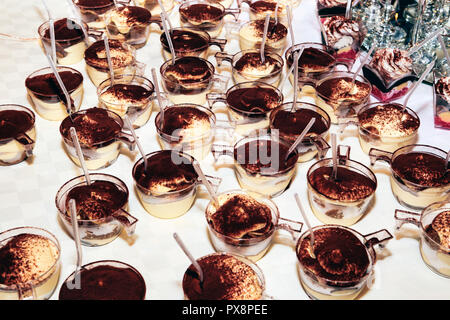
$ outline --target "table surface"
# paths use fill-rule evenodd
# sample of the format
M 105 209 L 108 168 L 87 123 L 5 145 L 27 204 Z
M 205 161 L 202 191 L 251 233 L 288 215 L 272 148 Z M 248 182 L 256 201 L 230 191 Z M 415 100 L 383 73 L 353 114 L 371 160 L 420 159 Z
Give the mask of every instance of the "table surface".
M 140 156 L 137 152 L 122 154 L 114 164 L 108 168 L 96 171 L 114 175 L 123 180 L 130 189 L 129 207 L 132 214 L 139 219 L 133 244 L 121 237 L 102 247 L 83 247 L 83 264 L 106 259 L 119 260 L 130 264 L 141 272 L 147 284 L 146 299 L 183 299 L 181 281 L 184 273 L 190 262 L 177 245 L 172 236 L 174 232 L 178 233 L 195 257 L 201 257 L 214 251 L 208 237 L 204 211 L 209 200 L 206 193 L 201 194 L 187 214 L 172 220 L 162 220 L 149 215 L 141 205 L 134 190 L 131 169 Z M 18 226 L 34 226 L 44 228 L 55 234 L 61 245 L 62 270 L 58 288 L 50 299 L 57 299 L 60 285 L 75 268 L 76 254 L 74 242 L 58 221 L 54 198 L 57 191 L 69 179 L 82 174 L 81 170 L 70 161 L 62 148 L 62 142 L 58 130 L 60 122 L 52 122 L 36 117 L 37 139 L 32 163 L 24 162 L 14 166 L 0 168 L 0 232 Z M 418 230 L 413 226 L 404 226 L 399 233 L 395 231 L 394 210 L 401 207 L 392 194 L 389 181 L 389 168 L 381 164 L 372 167 L 379 181 L 373 208 L 352 228 L 364 234 L 386 228 L 395 236 L 379 254 L 374 270 L 374 279 L 370 290 L 365 290 L 359 299 L 450 299 L 450 280 L 437 275 L 424 264 L 419 253 Z M 34 71 L 47 65 L 47 61 L 37 41 L 16 41 L 0 39 L 0 103 L 12 103 L 30 106 L 24 83 L 26 77 Z M 298 276 L 294 242 L 288 233 L 279 230 L 269 251 L 257 264 L 264 272 L 266 283 L 266 293 L 276 299 L 309 299 L 301 287 Z M 37 28 L 47 17 L 40 1 L 1 0 L 2 18 L 0 22 L 0 32 L 28 38 L 37 36 Z M 450 131 L 435 129 L 433 125 L 432 108 L 432 88 L 421 84 L 410 100 L 410 106 L 420 117 L 419 142 L 449 150 Z M 315 160 L 299 164 L 296 175 L 288 190 L 274 199 L 283 217 L 301 221 L 301 216 L 295 204 L 293 193 L 298 193 L 303 203 L 307 204 L 306 190 L 306 172 Z M 293 13 L 295 42 L 320 41 L 320 29 L 314 13 L 315 0 L 303 0 Z M 161 54 L 159 38 L 160 33 L 155 31 L 151 35 L 146 46 L 137 52 L 138 60 L 146 64 L 145 75 L 151 79 L 151 68 L 159 68 L 163 61 Z M 206 174 L 218 176 L 223 179 L 219 192 L 240 188 L 231 167 L 215 167 L 211 153 L 201 164 Z M 136 131 L 145 151 L 150 152 L 159 150 L 154 123 L 155 111 L 148 124 Z M 338 142 L 352 147 L 352 158 L 369 166 L 369 157 L 361 151 L 356 135 L 356 129 L 348 129 L 338 138 Z M 87 76 L 84 61 L 72 66 L 83 73 L 85 91 L 82 109 L 94 106 L 98 103 L 95 87 Z M 71 17 L 67 2 L 59 0 L 46 0 L 54 18 Z M 291 101 L 294 92 L 288 80 L 283 89 L 286 101 Z M 226 52 L 233 53 L 239 51 L 237 38 L 227 43 Z M 179 25 L 179 15 L 176 7 L 169 16 L 174 26 Z M 306 204 L 306 210 L 312 225 L 321 225 Z M 248 11 L 244 8 L 241 19 L 248 18 Z M 337 127 L 333 126 L 330 131 L 337 132 Z

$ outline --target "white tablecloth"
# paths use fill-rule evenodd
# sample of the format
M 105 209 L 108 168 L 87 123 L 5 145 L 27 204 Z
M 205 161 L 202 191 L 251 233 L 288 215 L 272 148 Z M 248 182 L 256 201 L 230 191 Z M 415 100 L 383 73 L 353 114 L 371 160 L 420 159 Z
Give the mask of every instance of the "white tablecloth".
M 208 237 L 204 211 L 208 201 L 206 194 L 199 198 L 187 214 L 175 220 L 163 220 L 152 217 L 141 206 L 134 191 L 131 170 L 134 163 L 140 157 L 137 152 L 131 155 L 120 155 L 118 160 L 110 167 L 99 171 L 117 176 L 127 184 L 130 190 L 129 211 L 139 219 L 134 243 L 130 244 L 120 238 L 105 246 L 95 248 L 83 247 L 84 264 L 98 260 L 115 259 L 131 264 L 141 272 L 147 284 L 147 299 L 183 299 L 181 284 L 182 276 L 190 263 L 172 237 L 173 232 L 178 232 L 195 257 L 199 257 L 214 252 Z M 57 299 L 60 285 L 73 270 L 76 262 L 76 253 L 73 241 L 58 221 L 55 203 L 55 195 L 60 186 L 73 177 L 81 175 L 82 171 L 71 162 L 63 150 L 59 130 L 59 122 L 52 122 L 36 117 L 37 139 L 33 163 L 24 162 L 14 166 L 0 168 L 0 231 L 19 226 L 35 226 L 47 229 L 56 235 L 62 246 L 62 271 L 59 285 L 52 299 Z M 373 287 L 362 295 L 360 299 L 449 299 L 450 281 L 431 272 L 421 259 L 418 244 L 418 230 L 413 226 L 403 228 L 379 256 L 376 265 Z M 23 42 L 0 39 L 0 103 L 12 103 L 30 106 L 24 84 L 25 78 L 32 72 L 47 65 L 47 61 L 37 41 Z M 294 245 L 289 235 L 281 231 L 277 235 L 269 252 L 257 263 L 265 273 L 267 293 L 277 299 L 308 299 L 299 282 Z M 382 164 L 373 167 L 379 182 L 374 206 L 366 216 L 352 227 L 364 235 L 385 228 L 394 234 L 395 226 L 393 215 L 396 208 L 401 208 L 392 195 L 389 180 L 389 169 Z M 0 22 L 0 32 L 25 37 L 37 37 L 37 27 L 47 18 L 40 1 L 1 0 L 2 18 Z M 422 84 L 410 101 L 410 105 L 420 116 L 419 142 L 428 144 L 448 150 L 450 146 L 450 131 L 434 129 L 432 113 L 432 88 Z M 299 193 L 302 201 L 307 205 L 306 190 L 306 172 L 314 161 L 299 164 L 296 176 L 289 189 L 274 200 L 278 206 L 283 217 L 301 221 L 301 217 L 295 205 L 293 194 Z M 320 41 L 319 26 L 314 14 L 315 0 L 304 0 L 294 11 L 295 42 Z M 150 37 L 147 46 L 138 50 L 138 60 L 147 64 L 145 75 L 151 78 L 150 70 L 154 66 L 158 71 L 162 62 L 159 33 L 154 32 Z M 212 154 L 201 163 L 206 174 L 220 176 L 223 180 L 220 192 L 240 187 L 231 168 L 215 169 Z M 146 153 L 160 149 L 155 137 L 154 113 L 148 124 L 137 131 Z M 340 136 L 340 143 L 352 146 L 352 158 L 370 166 L 369 157 L 362 152 L 353 129 Z M 97 102 L 95 87 L 86 75 L 84 61 L 72 66 L 83 73 L 85 93 L 82 108 L 94 106 Z M 46 0 L 54 17 L 66 17 L 70 12 L 65 1 L 57 0 Z M 232 53 L 239 51 L 237 39 L 227 44 L 226 51 Z M 292 90 L 288 81 L 284 87 L 285 101 L 292 100 Z M 310 210 L 309 206 L 305 205 L 313 226 L 320 224 Z M 170 16 L 174 26 L 179 24 L 178 13 L 176 9 Z

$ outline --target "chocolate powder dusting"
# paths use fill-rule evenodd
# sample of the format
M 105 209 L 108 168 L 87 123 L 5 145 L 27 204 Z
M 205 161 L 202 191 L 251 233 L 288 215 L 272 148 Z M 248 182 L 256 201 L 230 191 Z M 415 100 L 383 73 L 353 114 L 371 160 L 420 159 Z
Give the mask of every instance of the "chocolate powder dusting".
M 17 110 L 4 110 L 0 112 L 0 139 L 4 139 L 13 138 L 20 134 L 24 133 L 29 130 L 33 127 L 34 122 L 31 116 L 27 113 L 23 111 Z
M 191 127 L 196 123 L 200 121 L 205 121 L 208 123 L 210 122 L 208 114 L 198 108 L 186 106 L 181 107 L 169 107 L 164 110 L 164 116 L 163 131 L 165 134 L 172 135 L 176 130 L 183 129 Z
M 208 40 L 206 39 L 197 32 L 191 31 L 184 29 L 174 29 L 170 31 L 170 36 L 175 52 L 184 52 L 195 51 L 204 48 L 208 47 Z M 162 33 L 160 39 L 161 42 L 166 51 L 170 50 L 165 33 Z
M 265 62 L 263 64 L 262 62 L 260 53 L 256 52 L 247 52 L 235 63 L 234 67 L 237 71 L 245 73 L 248 68 L 268 68 L 273 66 L 271 73 L 277 72 L 281 67 L 280 63 L 269 55 L 264 53 Z
M 106 218 L 110 216 L 125 205 L 127 203 L 128 197 L 127 193 L 115 184 L 111 182 L 103 180 L 97 180 L 88 185 L 76 186 L 68 192 L 66 203 L 66 208 L 69 209 L 69 203 L 70 199 L 74 199 L 76 202 L 77 213 L 78 219 L 85 220 L 94 220 Z M 66 212 L 67 216 L 72 213 Z
M 131 103 L 140 103 L 147 100 L 152 94 L 154 90 L 149 90 L 143 86 L 131 84 L 124 84 L 116 83 L 105 91 L 104 93 L 109 93 L 118 98 L 116 99 L 129 101 Z
M 348 287 L 355 285 L 365 276 L 370 263 L 366 248 L 357 237 L 345 229 L 332 227 L 325 227 L 314 231 L 314 241 L 313 252 L 317 258 L 311 258 L 310 236 L 305 237 L 300 244 L 297 253 L 298 258 L 303 267 L 316 276 L 326 279 L 329 285 Z M 346 281 L 345 285 L 336 281 Z
M 219 8 L 215 6 L 206 4 L 199 3 L 195 3 L 184 8 L 180 9 L 180 14 L 188 20 L 199 22 L 204 22 L 213 21 L 221 18 L 224 12 Z
M 423 187 L 438 187 L 445 186 L 450 184 L 450 166 L 444 158 L 429 153 L 421 152 L 411 152 L 398 155 L 393 161 L 391 165 L 393 171 L 403 179 Z
M 71 140 L 70 127 L 75 127 L 79 141 L 81 145 L 91 147 L 99 143 L 104 143 L 104 144 L 113 142 L 122 129 L 121 125 L 115 119 L 110 116 L 107 110 L 100 108 L 90 108 L 76 114 L 72 115 L 72 120 L 68 117 L 61 122 L 61 127 L 60 129 L 61 133 L 66 139 Z
M 267 40 L 272 41 L 278 41 L 286 37 L 287 33 L 287 29 L 283 24 L 279 22 L 276 25 L 274 19 L 270 19 L 268 27 Z M 264 34 L 264 29 L 265 21 L 266 20 L 263 19 L 259 20 L 254 20 L 251 24 L 254 28 L 256 32 L 256 36 L 262 38 Z
M 255 11 L 259 13 L 270 11 L 275 12 L 276 4 L 276 2 L 274 1 L 269 1 L 259 0 L 261 1 L 256 1 L 250 4 L 250 8 Z M 281 11 L 281 7 L 279 5 L 279 11 Z
M 81 26 L 77 23 L 70 19 L 64 18 L 55 21 L 54 24 L 55 35 L 55 39 L 60 41 L 63 40 L 71 40 L 76 38 L 80 38 L 79 41 L 85 38 Z M 45 30 L 44 35 L 45 38 L 50 39 L 50 26 Z
M 277 110 L 272 118 L 271 127 L 279 130 L 280 134 L 287 136 L 289 140 L 295 141 L 296 137 L 301 134 L 308 124 L 313 117 L 315 121 L 305 137 L 319 135 L 327 131 L 329 127 L 326 122 L 324 118 L 318 113 L 312 110 L 304 108 L 300 108 L 292 112 L 289 110 Z
M 357 201 L 366 198 L 375 192 L 376 187 L 376 183 L 365 175 L 349 169 L 339 166 L 337 172 L 337 178 L 336 180 L 332 178 L 333 167 L 324 166 L 316 169 L 309 175 L 308 180 L 311 185 L 315 190 L 329 199 L 347 202 Z
M 156 153 L 148 158 L 148 165 L 147 170 L 144 170 L 144 163 L 137 166 L 135 171 L 134 178 L 139 186 L 146 188 L 147 190 L 151 190 L 160 186 L 171 191 L 181 190 L 193 185 L 197 181 L 198 177 L 192 164 L 188 158 L 176 158 L 182 163 L 174 163 L 171 150 L 164 150 Z
M 188 56 L 186 57 L 182 57 L 176 60 L 175 63 L 168 66 L 165 71 L 164 74 L 170 81 L 182 83 L 196 83 L 204 81 L 210 78 L 212 75 L 211 71 L 207 63 L 203 60 L 197 57 L 192 57 Z
M 45 101 L 58 102 L 60 98 L 62 102 L 65 101 L 65 95 L 60 87 L 54 74 L 50 71 L 49 73 L 45 74 L 37 75 L 32 77 L 28 77 L 25 82 L 26 88 L 35 94 L 37 98 Z M 60 77 L 69 94 L 71 93 L 81 86 L 83 81 L 83 77 L 81 74 L 70 71 L 57 71 Z
M 241 88 L 236 89 L 229 92 L 226 99 L 228 105 L 232 107 L 236 111 L 245 113 L 249 112 L 254 113 L 258 116 L 259 115 L 264 115 L 269 112 L 273 109 L 276 108 L 281 101 L 280 95 L 273 88 L 256 86 L 255 87 Z
M 339 77 L 337 78 L 333 78 L 326 80 L 319 85 L 316 89 L 318 93 L 330 100 L 335 101 L 343 100 L 354 101 L 358 101 L 364 99 L 368 97 L 370 93 L 370 85 L 357 80 L 355 82 L 354 87 L 352 84 L 352 79 L 349 77 Z
M 86 64 L 92 67 L 102 70 L 106 70 L 105 72 L 109 70 L 108 62 L 106 52 L 105 44 L 103 40 L 98 40 L 88 47 L 85 51 L 84 56 Z M 130 50 L 126 48 L 122 42 L 118 40 L 114 40 L 111 39 L 107 41 L 109 46 L 111 57 L 111 61 L 113 68 L 123 68 L 131 64 L 134 60 L 133 54 Z
M 447 210 L 439 213 L 433 220 L 431 224 L 428 225 L 425 229 L 425 231 L 432 240 L 446 249 L 446 252 L 450 254 L 450 211 Z
M 232 196 L 228 199 L 213 213 L 209 217 L 209 221 L 215 231 L 226 236 L 237 239 L 248 238 L 253 238 L 255 233 L 259 235 L 268 235 L 273 228 L 271 209 L 266 205 L 249 196 L 237 194 Z
M 59 295 L 59 300 L 140 300 L 144 299 L 146 290 L 145 282 L 140 275 L 130 268 L 120 268 L 107 265 L 100 265 L 89 269 L 82 269 L 80 276 L 81 280 L 81 284 L 80 289 L 69 289 L 66 282 L 62 286 Z
M 217 254 L 208 256 L 197 260 L 203 272 L 204 278 L 203 283 L 200 283 L 195 267 L 191 265 L 187 270 L 184 276 L 182 285 L 185 294 L 189 300 L 257 300 L 262 297 L 263 289 L 255 272 L 250 266 L 232 256 L 225 254 Z
M 146 24 L 150 23 L 151 18 L 151 14 L 150 11 L 142 7 L 136 6 L 123 6 L 125 7 L 120 7 L 116 9 L 118 13 L 124 15 L 127 19 L 127 24 L 130 25 L 142 24 Z
M 330 54 L 322 50 L 315 48 L 305 48 L 304 49 L 300 58 L 298 66 L 299 72 L 319 72 L 327 70 L 333 65 L 334 65 L 335 61 L 334 57 Z M 296 50 L 290 54 L 287 59 L 287 63 L 289 67 L 293 64 L 294 53 L 299 50 Z
M 78 5 L 85 7 L 98 7 L 112 5 L 114 4 L 113 0 L 77 0 L 74 2 Z

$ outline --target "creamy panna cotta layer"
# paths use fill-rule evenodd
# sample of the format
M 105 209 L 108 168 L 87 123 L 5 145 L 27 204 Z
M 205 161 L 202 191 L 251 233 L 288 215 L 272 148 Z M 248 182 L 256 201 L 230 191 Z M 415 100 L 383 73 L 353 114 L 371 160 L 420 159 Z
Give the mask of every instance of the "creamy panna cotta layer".
M 233 79 L 236 84 L 248 81 L 261 81 L 269 84 L 275 87 L 277 87 L 279 83 L 284 63 L 280 56 L 266 52 L 264 54 L 264 62 L 262 61 L 260 52 L 255 50 L 248 51 L 242 51 L 239 57 L 233 57 L 233 68 L 232 73 Z
M 135 5 L 142 7 L 143 7 L 149 10 L 152 16 L 160 16 L 162 10 L 161 9 L 159 5 L 157 0 L 134 0 Z M 167 13 L 171 12 L 175 5 L 175 2 L 172 0 L 161 0 L 162 5 L 163 5 L 165 10 Z
M 195 199 L 197 181 L 198 177 L 192 165 L 192 159 L 178 153 L 172 158 L 173 152 L 170 150 L 163 150 L 147 155 L 148 166 L 146 171 L 143 159 L 139 160 L 135 165 L 133 169 L 133 175 L 136 185 L 138 196 L 145 210 L 155 217 L 166 219 L 171 219 L 181 216 L 189 210 Z
M 257 49 L 261 46 L 264 29 L 265 20 L 254 20 L 247 23 L 242 26 L 239 31 L 239 42 L 241 50 Z M 278 53 L 281 53 L 287 45 L 287 28 L 280 22 L 275 25 L 275 21 L 271 19 L 269 22 L 267 38 L 266 37 L 265 47 L 268 50 L 272 50 Z
M 22 299 L 30 299 L 34 296 L 30 288 L 33 288 L 35 299 L 48 299 L 54 291 L 59 279 L 60 269 L 59 258 L 60 252 L 57 244 L 48 238 L 37 234 L 27 233 L 22 233 L 11 237 L 5 241 L 0 249 L 0 300 L 18 300 L 20 295 L 16 286 L 20 287 Z
M 86 64 L 86 69 L 89 76 L 95 86 L 99 86 L 99 84 L 108 79 L 110 75 L 105 46 L 103 40 L 99 40 L 86 49 L 84 56 Z M 118 76 L 126 74 L 133 75 L 136 71 L 135 59 L 133 50 L 125 44 L 117 40 L 109 40 L 108 42 L 110 50 L 112 67 L 114 71 L 114 74 Z
M 68 116 L 66 98 L 64 93 L 60 87 L 55 76 L 50 68 L 44 68 L 36 71 L 26 78 L 25 85 L 29 96 L 38 114 L 46 120 L 59 121 Z M 84 90 L 83 89 L 83 75 L 74 69 L 63 67 L 58 67 L 58 73 L 69 94 L 71 101 L 72 110 L 77 111 L 80 107 L 82 102 Z
M 105 20 L 104 22 L 105 13 L 114 8 L 115 4 L 114 0 L 72 0 L 78 10 L 83 21 L 87 24 L 90 29 L 100 30 L 105 29 Z

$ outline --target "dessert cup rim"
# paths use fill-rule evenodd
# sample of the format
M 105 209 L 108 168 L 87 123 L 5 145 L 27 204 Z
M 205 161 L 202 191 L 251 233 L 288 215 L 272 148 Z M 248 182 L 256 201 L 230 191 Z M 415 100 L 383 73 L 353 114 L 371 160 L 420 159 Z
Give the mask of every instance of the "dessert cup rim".
M 115 42 L 120 43 L 123 49 L 130 53 L 132 55 L 132 59 L 130 63 L 118 66 L 113 65 L 113 69 L 116 70 L 130 66 L 135 65 L 137 60 L 136 59 L 136 49 L 132 46 L 125 42 L 115 39 L 109 39 L 108 42 Z M 90 46 L 85 49 L 84 56 L 85 65 L 95 69 L 96 70 L 109 73 L 109 68 L 108 66 L 104 68 L 95 65 L 89 60 L 91 59 L 86 59 L 86 51 L 88 51 L 94 44 L 99 43 L 104 43 L 104 40 L 98 40 L 90 44 Z M 97 56 L 97 59 L 107 60 L 107 58 L 98 58 Z
M 31 123 L 30 127 L 26 129 L 23 133 L 25 133 L 30 130 L 31 130 L 35 127 L 35 123 L 36 117 L 34 112 L 29 108 L 22 105 L 16 104 L 0 104 L 0 112 L 4 111 L 13 110 L 17 110 L 14 108 L 22 109 L 24 110 L 19 110 L 25 112 L 29 115 L 31 119 Z M 4 141 L 12 139 L 14 139 L 14 137 L 8 137 L 10 138 L 6 138 L 0 139 L 0 141 Z M 8 108 L 11 107 L 13 108 Z
M 46 40 L 50 41 L 51 39 L 50 37 L 46 37 L 45 34 L 46 28 L 49 24 L 50 20 L 48 20 L 44 22 L 38 27 L 38 32 L 40 37 Z M 84 35 L 82 32 L 80 35 L 72 38 L 62 39 L 55 39 L 56 42 L 69 42 L 75 40 L 81 39 L 82 40 L 84 39 Z M 79 25 L 80 21 L 75 21 L 75 19 L 67 18 L 60 18 L 53 21 L 55 22 L 66 19 L 71 21 L 75 23 L 73 24 Z M 85 29 L 87 32 L 89 31 L 88 26 L 85 22 L 81 21 Z
M 185 50 L 178 50 L 179 51 L 177 52 L 182 52 L 186 57 L 186 53 L 200 53 L 206 50 L 211 44 L 212 39 L 208 32 L 201 30 L 197 28 L 186 26 L 181 26 L 179 27 L 175 27 L 171 29 L 171 31 L 176 30 L 187 30 L 187 31 L 195 33 L 199 35 L 207 42 L 204 46 L 195 49 Z M 171 53 L 170 48 L 163 43 L 162 39 L 166 36 L 164 31 L 160 36 L 160 42 L 163 50 L 167 51 L 167 52 Z M 167 61 L 171 61 L 173 59 L 167 59 L 169 60 L 163 62 L 163 66 Z M 182 56 L 175 58 L 178 59 L 184 56 Z M 177 51 L 177 50 L 176 50 L 174 49 L 176 53 Z
M 197 56 L 183 56 L 175 59 L 175 61 L 177 61 L 184 58 L 194 58 L 199 59 L 207 64 L 209 70 L 211 74 L 211 76 L 207 79 L 195 82 L 196 84 L 200 84 L 207 83 L 211 82 L 214 77 L 215 72 L 215 68 L 213 64 L 209 61 L 205 59 L 201 58 Z M 179 85 L 183 85 L 179 82 L 173 81 L 167 78 L 165 74 L 166 69 L 169 65 L 173 65 L 172 63 L 172 59 L 169 59 L 164 62 L 163 63 L 160 68 L 160 74 L 163 80 L 163 81 L 174 84 L 175 86 Z
M 277 75 L 278 74 L 282 73 L 282 72 L 284 65 L 284 61 L 282 57 L 277 53 L 274 51 L 265 51 L 265 53 L 264 54 L 274 59 L 280 64 L 280 68 L 271 72 L 271 73 L 260 78 L 260 79 L 269 78 Z M 239 60 L 241 58 L 246 54 L 249 53 L 260 53 L 260 50 L 254 49 L 246 49 L 238 52 L 232 55 L 232 69 L 236 72 L 244 76 L 248 75 L 248 73 L 242 71 L 236 70 L 235 65 Z
M 113 12 L 118 12 L 120 8 L 121 9 L 128 7 L 132 7 L 139 8 L 145 10 L 149 13 L 150 16 L 148 21 L 144 22 L 139 22 L 137 21 L 133 22 L 130 28 L 137 27 L 147 26 L 151 24 L 153 15 L 151 13 L 147 8 L 139 6 L 122 3 L 118 3 L 118 5 L 117 6 L 112 8 L 105 13 L 105 22 L 108 27 L 109 23 L 111 23 L 110 19 Z
M 317 89 L 321 84 L 328 80 L 333 79 L 339 78 L 350 77 L 350 78 L 356 74 L 354 72 L 346 71 L 332 71 L 327 73 L 322 78 L 318 80 L 315 86 L 317 95 L 321 98 L 326 100 L 337 101 L 340 103 L 353 102 L 353 100 L 349 99 L 336 100 L 332 100 L 328 97 L 325 96 L 319 91 Z M 372 90 L 372 85 L 363 75 L 359 74 L 358 74 L 354 81 L 359 81 L 368 85 L 369 87 L 369 91 L 367 95 L 367 96 L 360 98 L 359 101 L 362 101 L 369 98 L 371 96 Z
M 433 239 L 430 237 L 426 231 L 426 227 L 424 224 L 424 219 L 427 215 L 431 215 L 437 211 L 443 212 L 446 211 L 450 211 L 450 201 L 439 201 L 431 204 L 424 208 L 420 213 L 420 228 L 422 233 L 427 239 L 428 240 L 434 244 L 439 247 L 439 249 L 450 254 L 450 247 L 446 247 L 445 245 L 438 243 Z
M 222 19 L 225 15 L 226 8 L 219 2 L 208 1 L 204 0 L 188 0 L 181 2 L 179 9 L 180 19 L 182 15 L 181 12 L 182 7 L 183 9 L 194 4 L 206 4 L 221 9 L 222 12 L 221 15 L 214 19 L 213 21 L 218 21 Z
M 331 46 L 318 42 L 302 42 L 288 47 L 284 54 L 286 62 L 286 65 L 288 65 L 289 58 L 292 54 L 293 51 L 297 51 L 298 48 L 298 50 L 302 47 L 304 47 L 304 49 L 313 48 L 319 50 L 328 55 L 333 59 L 333 63 L 328 66 L 329 71 L 314 71 L 306 73 L 307 74 L 312 74 L 316 73 L 321 74 L 325 72 L 327 73 L 331 72 L 336 65 L 337 61 L 336 60 L 335 51 Z M 322 48 L 321 49 L 314 47 L 317 46 L 321 46 Z M 304 70 L 304 68 L 300 66 L 298 68 Z M 324 47 L 327 50 L 323 50 Z
M 99 9 L 106 8 L 112 6 L 114 6 L 114 2 L 109 3 L 111 4 L 100 5 L 90 6 L 82 5 L 78 3 L 80 1 L 76 0 L 72 0 L 72 1 L 74 4 L 76 6 L 80 8 L 87 9 Z

